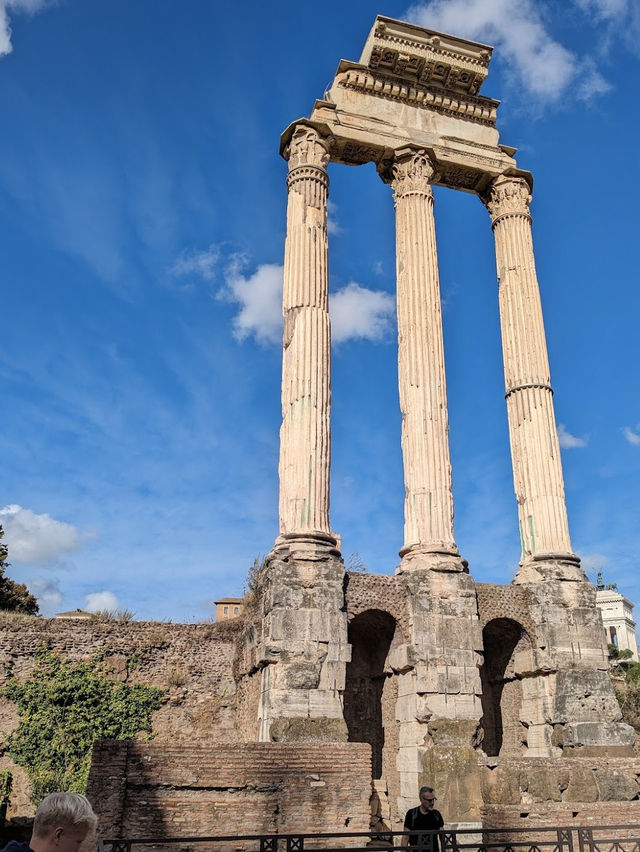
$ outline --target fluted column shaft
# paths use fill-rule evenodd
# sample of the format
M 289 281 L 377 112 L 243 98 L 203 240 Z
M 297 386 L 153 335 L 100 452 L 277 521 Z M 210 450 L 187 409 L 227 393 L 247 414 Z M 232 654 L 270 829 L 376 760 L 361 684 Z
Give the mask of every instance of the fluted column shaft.
M 329 181 L 326 168 L 329 160 L 327 142 L 311 127 L 300 123 L 295 129 L 289 148 L 287 231 L 285 247 L 283 300 L 284 325 L 282 385 L 282 423 L 280 435 L 280 487 L 279 510 L 281 535 L 299 534 L 329 536 L 330 402 L 330 325 L 328 307 L 327 194 Z
M 416 552 L 458 555 L 453 533 L 453 506 L 448 429 L 448 417 L 441 308 L 432 189 L 430 185 L 433 169 L 426 152 L 413 150 L 397 157 L 392 182 L 396 213 L 396 240 L 399 392 L 402 421 L 402 445 L 405 487 L 405 516 L 403 556 Z
M 499 282 L 499 297 L 506 396 L 515 491 L 517 496 L 523 565 L 534 559 L 556 558 L 577 560 L 571 550 L 561 462 L 540 296 L 535 266 L 529 209 L 531 199 L 529 186 L 523 178 L 502 176 L 494 181 L 486 202 L 492 220 Z

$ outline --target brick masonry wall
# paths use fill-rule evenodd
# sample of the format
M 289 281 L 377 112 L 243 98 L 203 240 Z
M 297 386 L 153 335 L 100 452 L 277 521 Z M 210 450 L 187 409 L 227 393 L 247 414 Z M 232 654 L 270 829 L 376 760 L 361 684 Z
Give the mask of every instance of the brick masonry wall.
M 369 801 L 371 790 L 371 750 L 368 745 L 353 743 L 306 744 L 252 743 L 210 747 L 188 746 L 175 747 L 153 743 L 102 742 L 95 746 L 87 794 L 93 803 L 100 818 L 99 832 L 102 837 L 148 838 L 272 833 L 366 831 L 369 827 Z
M 522 586 L 476 583 L 479 616 L 481 625 L 484 628 L 488 622 L 494 619 L 509 618 L 519 623 L 526 630 L 534 645 L 537 633 L 535 624 L 530 615 L 530 607 L 526 589 Z
M 388 613 L 395 618 L 405 640 L 410 634 L 408 621 L 409 615 L 406 596 L 406 589 L 400 577 L 395 575 L 377 575 L 354 572 L 349 572 L 346 576 L 346 600 L 347 612 L 349 620 L 367 610 L 381 610 Z
M 535 805 L 525 808 L 510 806 L 488 806 L 483 809 L 482 819 L 484 827 L 490 829 L 519 828 L 528 830 L 525 836 L 529 842 L 554 839 L 554 833 L 535 833 L 536 828 L 615 826 L 630 826 L 626 829 L 622 828 L 611 831 L 604 830 L 594 831 L 594 839 L 636 837 L 640 834 L 640 801 L 617 802 L 561 803 L 548 803 Z M 505 832 L 498 836 L 507 840 L 522 841 L 522 834 Z M 577 839 L 574 832 L 574 848 L 577 848 Z M 610 849 L 613 844 L 607 843 L 603 848 Z
M 168 692 L 161 708 L 153 714 L 152 723 L 157 742 L 173 743 L 232 743 L 240 739 L 236 725 L 236 687 L 232 672 L 236 638 L 242 626 L 241 620 L 216 624 L 187 624 L 49 619 L 0 613 L 0 684 L 6 680 L 4 664 L 12 666 L 14 676 L 20 680 L 27 679 L 35 664 L 34 653 L 46 645 L 63 659 L 71 662 L 88 659 L 98 652 L 110 651 L 104 663 L 105 672 L 111 677 L 132 683 L 137 682 L 162 687 Z M 9 769 L 15 774 L 9 816 L 27 816 L 33 813 L 26 773 L 5 754 L 0 757 L 0 769 Z M 0 731 L 11 732 L 19 722 L 16 705 L 0 696 Z

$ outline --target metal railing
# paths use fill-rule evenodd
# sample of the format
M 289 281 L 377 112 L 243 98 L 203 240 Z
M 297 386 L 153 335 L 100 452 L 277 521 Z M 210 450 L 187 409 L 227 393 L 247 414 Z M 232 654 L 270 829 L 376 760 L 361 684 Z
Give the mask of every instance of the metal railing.
M 390 848 L 398 852 L 640 852 L 640 823 L 608 826 L 530 827 L 490 829 L 486 828 L 432 831 L 410 831 L 411 843 L 406 832 L 321 833 L 286 833 L 255 835 L 230 835 L 201 837 L 161 838 L 125 838 L 100 840 L 100 852 L 211 852 L 305 852 L 310 849 L 325 852 L 389 852 Z

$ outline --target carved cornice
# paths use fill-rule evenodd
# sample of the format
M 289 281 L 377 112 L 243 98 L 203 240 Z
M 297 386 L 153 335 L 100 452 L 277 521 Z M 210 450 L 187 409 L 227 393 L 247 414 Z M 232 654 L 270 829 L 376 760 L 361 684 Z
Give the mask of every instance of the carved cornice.
M 295 129 L 287 147 L 283 153 L 284 157 L 288 160 L 290 172 L 301 166 L 312 167 L 325 171 L 330 159 L 331 139 L 321 136 L 316 129 L 306 124 L 298 124 Z
M 395 202 L 409 195 L 420 195 L 429 199 L 433 199 L 433 192 L 430 183 L 435 171 L 432 163 L 426 151 L 419 149 L 405 155 L 398 156 L 391 168 L 391 184 L 393 189 Z
M 476 95 L 487 75 L 492 47 L 382 16 L 377 16 L 374 26 L 367 40 L 360 62 L 372 69 L 385 70 L 396 77 L 402 76 L 422 84 Z
M 531 200 L 531 193 L 529 185 L 524 178 L 502 175 L 493 181 L 484 200 L 492 220 L 493 227 L 505 217 L 514 216 L 524 217 L 530 220 L 529 207 Z
M 336 79 L 338 86 L 389 100 L 406 103 L 412 106 L 453 116 L 491 127 L 495 126 L 498 102 L 492 99 L 474 96 L 466 93 L 447 90 L 443 88 L 432 88 L 418 82 L 403 81 L 390 73 L 385 74 L 370 70 L 363 66 L 346 67 L 342 62 Z

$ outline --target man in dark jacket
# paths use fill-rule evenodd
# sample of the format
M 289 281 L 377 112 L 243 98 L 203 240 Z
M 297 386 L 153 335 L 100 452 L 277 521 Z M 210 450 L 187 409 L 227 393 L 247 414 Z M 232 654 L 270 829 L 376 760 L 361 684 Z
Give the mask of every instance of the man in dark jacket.
M 420 805 L 407 811 L 404 822 L 404 827 L 409 832 L 408 843 L 412 847 L 416 847 L 427 852 L 439 852 L 440 846 L 437 834 L 423 834 L 423 832 L 433 832 L 441 830 L 445 824 L 440 812 L 434 808 L 436 799 L 433 788 L 424 785 L 419 792 Z
M 34 820 L 32 837 L 28 844 L 12 840 L 2 852 L 77 852 L 89 833 L 97 824 L 97 818 L 89 802 L 84 796 L 74 793 L 52 793 L 44 799 L 38 808 Z

